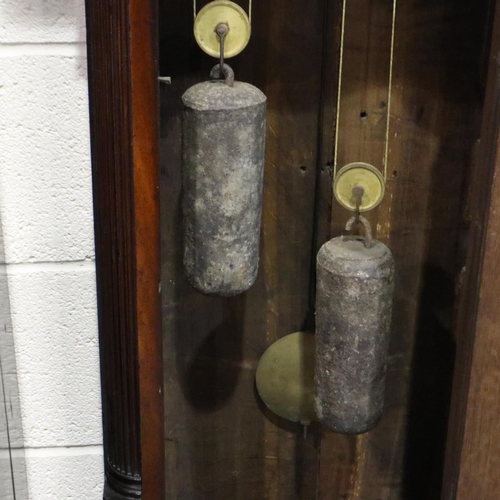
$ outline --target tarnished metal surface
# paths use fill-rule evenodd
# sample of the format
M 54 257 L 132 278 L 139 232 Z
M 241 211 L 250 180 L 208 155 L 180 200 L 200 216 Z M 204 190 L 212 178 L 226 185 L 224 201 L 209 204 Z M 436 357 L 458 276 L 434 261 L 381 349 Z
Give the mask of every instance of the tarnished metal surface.
M 355 223 L 360 223 L 364 228 L 365 233 L 364 240 L 364 246 L 368 249 L 372 247 L 373 243 L 373 239 L 371 227 L 368 221 L 365 217 L 359 215 L 359 211 L 358 210 L 356 216 L 351 217 L 346 224 L 345 230 L 350 231 Z
M 265 136 L 265 120 L 266 96 L 251 84 L 235 82 L 233 88 L 220 81 L 209 81 L 192 86 L 183 96 L 184 109 L 183 118 L 183 211 L 184 233 L 184 267 L 189 282 L 202 293 L 230 296 L 240 293 L 251 287 L 256 278 L 258 270 Z
M 386 360 L 391 321 L 394 263 L 390 250 L 380 242 L 374 239 L 370 248 L 366 248 L 363 237 L 348 236 L 331 239 L 320 249 L 317 260 L 316 348 L 315 384 L 316 388 L 315 406 L 318 419 L 328 428 L 338 433 L 355 434 L 366 432 L 375 426 L 383 413 Z
M 315 347 L 314 334 L 307 332 L 296 332 L 280 338 L 269 347 L 261 357 L 256 372 L 256 388 L 262 400 L 270 410 L 284 419 L 308 425 L 316 418 L 314 408 L 314 365 Z
M 234 78 L 235 80 L 234 72 L 230 66 L 224 63 L 222 65 L 218 64 L 213 67 L 210 73 L 211 78 L 217 79 L 224 78 L 227 86 L 234 87 Z M 222 67 L 222 72 L 221 70 Z

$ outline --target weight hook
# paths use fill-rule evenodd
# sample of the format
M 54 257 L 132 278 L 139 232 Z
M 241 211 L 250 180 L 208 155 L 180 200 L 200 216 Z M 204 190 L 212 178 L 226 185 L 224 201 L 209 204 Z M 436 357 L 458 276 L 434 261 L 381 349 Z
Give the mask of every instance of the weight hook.
M 363 225 L 365 233 L 364 242 L 365 248 L 371 248 L 373 240 L 371 226 L 369 222 L 365 217 L 361 216 L 358 217 L 354 216 L 347 221 L 345 228 L 346 231 L 350 231 L 355 223 L 359 222 Z
M 215 33 L 219 36 L 220 40 L 219 66 L 222 73 L 224 72 L 224 50 L 225 38 L 229 31 L 228 25 L 224 23 L 220 23 L 216 26 Z
M 220 79 L 224 76 L 225 82 L 228 86 L 233 87 L 234 85 L 234 72 L 229 65 L 224 63 L 222 70 L 222 75 L 221 73 L 219 64 L 215 65 L 212 69 L 210 73 L 211 78 Z

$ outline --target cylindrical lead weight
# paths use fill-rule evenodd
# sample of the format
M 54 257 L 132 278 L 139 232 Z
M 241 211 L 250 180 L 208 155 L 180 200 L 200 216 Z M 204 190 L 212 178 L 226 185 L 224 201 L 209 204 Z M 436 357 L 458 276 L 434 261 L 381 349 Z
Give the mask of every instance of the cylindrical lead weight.
M 184 104 L 183 123 L 183 212 L 184 234 L 184 269 L 189 282 L 202 293 L 226 296 L 233 296 L 250 288 L 256 279 L 258 270 L 264 158 L 266 97 L 259 89 L 247 83 L 235 82 L 232 87 L 218 79 L 197 84 L 187 90 L 182 98 Z
M 315 407 L 319 420 L 332 431 L 347 434 L 358 434 L 366 432 L 377 424 L 383 412 L 385 383 L 386 360 L 391 321 L 394 268 L 394 262 L 390 250 L 381 242 L 374 239 L 370 248 L 365 248 L 364 238 L 353 236 L 336 237 L 323 245 L 317 256 L 316 340 L 315 383 L 316 388 Z

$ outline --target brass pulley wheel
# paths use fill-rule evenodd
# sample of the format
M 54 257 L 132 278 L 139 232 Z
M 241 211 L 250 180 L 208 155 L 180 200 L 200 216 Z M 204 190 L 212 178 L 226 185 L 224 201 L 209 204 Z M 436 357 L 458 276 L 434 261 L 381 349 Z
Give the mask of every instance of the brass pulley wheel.
M 249 42 L 251 34 L 251 26 L 249 18 L 244 9 L 232 1 L 226 0 L 216 0 L 211 2 L 204 7 L 197 13 L 194 24 L 194 32 L 195 38 L 200 48 L 210 56 L 218 58 L 220 55 L 220 38 L 216 31 L 217 26 L 221 24 L 227 25 L 228 30 L 224 43 L 224 57 L 229 58 L 233 57 L 242 52 Z
M 334 185 L 334 195 L 338 202 L 345 208 L 351 211 L 356 211 L 356 200 L 353 196 L 353 189 L 357 186 L 363 187 L 363 193 L 359 209 L 360 212 L 365 212 L 371 210 L 380 204 L 383 198 L 385 191 L 385 181 L 383 176 L 379 170 L 370 164 L 359 162 L 355 162 L 347 165 L 340 169 L 335 178 Z

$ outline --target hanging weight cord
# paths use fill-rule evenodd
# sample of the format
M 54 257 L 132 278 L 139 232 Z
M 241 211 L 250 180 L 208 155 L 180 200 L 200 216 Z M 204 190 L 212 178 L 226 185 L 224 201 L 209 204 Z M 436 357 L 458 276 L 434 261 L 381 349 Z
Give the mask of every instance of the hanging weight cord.
M 391 100 L 392 94 L 393 72 L 393 64 L 395 40 L 396 17 L 397 7 L 397 0 L 393 0 L 391 32 L 390 58 L 389 67 L 388 95 L 387 102 L 387 119 L 385 137 L 385 144 L 383 162 L 383 175 L 385 182 L 387 180 L 389 145 L 390 127 Z M 345 28 L 346 20 L 346 10 L 347 0 L 343 0 L 341 27 L 340 55 L 339 62 L 339 77 L 337 97 L 336 122 L 334 145 L 334 154 L 333 177 L 336 178 L 338 163 L 339 121 L 340 123 L 340 108 L 342 88 L 343 67 L 344 57 Z

